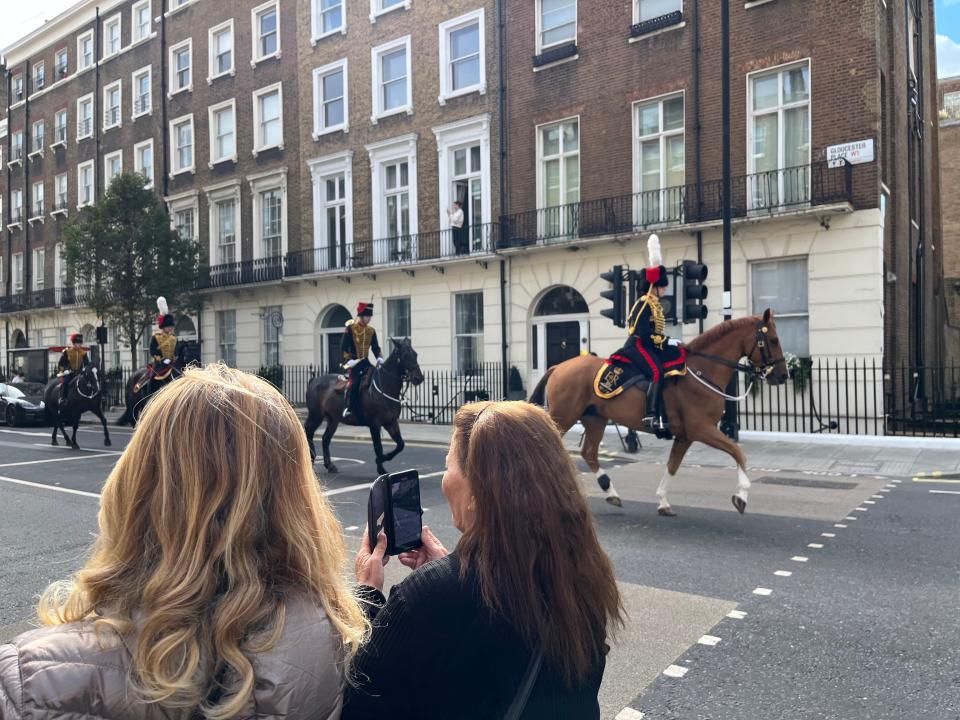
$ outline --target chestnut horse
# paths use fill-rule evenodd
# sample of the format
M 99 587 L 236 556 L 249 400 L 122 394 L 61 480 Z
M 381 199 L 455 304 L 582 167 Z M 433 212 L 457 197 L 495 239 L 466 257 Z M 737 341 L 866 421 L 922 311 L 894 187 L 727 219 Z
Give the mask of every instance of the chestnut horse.
M 738 468 L 737 490 L 731 501 L 742 515 L 746 507 L 750 482 L 746 472 L 746 458 L 739 446 L 718 429 L 725 402 L 724 390 L 737 370 L 749 370 L 756 379 L 765 378 L 770 384 L 779 385 L 786 381 L 788 374 L 772 312 L 768 309 L 762 315 L 726 321 L 710 329 L 687 345 L 687 375 L 664 381 L 662 397 L 674 440 L 665 472 L 656 492 L 659 502 L 658 513 L 667 516 L 674 515 L 667 497 L 667 487 L 692 443 L 698 441 L 725 452 L 736 461 Z M 598 451 L 608 420 L 638 431 L 651 431 L 644 422 L 646 403 L 645 385 L 633 385 L 611 399 L 602 399 L 593 392 L 594 380 L 605 359 L 593 356 L 579 356 L 550 368 L 533 391 L 529 402 L 543 406 L 547 400 L 547 409 L 563 434 L 579 420 L 585 429 L 581 455 L 607 495 L 607 501 L 619 507 L 622 503 L 608 476 L 599 468 Z M 742 357 L 747 357 L 749 365 L 739 364 Z

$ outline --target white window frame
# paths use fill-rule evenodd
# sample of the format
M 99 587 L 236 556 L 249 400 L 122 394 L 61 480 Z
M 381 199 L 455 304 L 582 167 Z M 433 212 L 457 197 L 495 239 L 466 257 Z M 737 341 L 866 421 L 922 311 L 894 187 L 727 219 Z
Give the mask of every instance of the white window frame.
M 77 164 L 77 211 L 84 207 L 93 205 L 96 197 L 95 188 L 96 179 L 94 161 L 93 159 Z M 82 195 L 84 189 L 83 178 L 83 173 L 87 168 L 90 171 L 89 200 L 84 201 Z
M 580 115 L 575 115 L 544 123 L 535 126 L 536 138 L 535 142 L 536 152 L 536 191 L 537 209 L 541 210 L 547 207 L 557 207 L 545 205 L 543 167 L 545 159 L 543 153 L 543 130 L 552 125 L 561 125 L 575 120 L 578 126 L 578 146 L 577 156 L 580 164 L 578 178 L 579 189 L 578 194 L 582 200 L 583 177 L 582 150 L 582 127 Z M 564 214 L 559 218 L 561 225 L 560 237 L 571 232 L 576 228 L 567 227 L 568 216 Z M 562 150 L 562 133 L 561 132 L 560 151 L 560 157 L 565 159 L 569 155 Z M 561 179 L 566 179 L 566 168 L 564 167 L 560 175 Z M 538 234 L 545 234 L 544 227 L 538 227 Z M 564 201 L 567 193 L 565 188 L 561 193 Z M 538 224 L 546 223 L 546 218 L 541 218 Z M 559 206 L 565 206 L 571 203 L 563 202 Z
M 69 201 L 69 188 L 68 173 L 64 172 L 55 176 L 54 191 L 54 200 L 50 215 L 54 215 L 59 212 L 66 214 Z M 58 202 L 62 193 L 63 194 L 63 207 L 58 207 Z M 62 185 L 62 192 L 61 191 L 61 183 Z
M 46 139 L 46 125 L 44 119 L 40 119 L 32 123 L 31 128 L 31 141 L 28 154 L 28 158 L 37 155 L 43 158 Z M 39 148 L 35 146 L 38 135 L 43 138 L 43 142 L 41 143 Z M 38 134 L 38 128 L 43 131 Z
M 259 63 L 274 57 L 279 59 L 281 56 L 281 30 L 280 5 L 278 0 L 269 0 L 251 10 L 251 28 L 252 50 L 250 65 L 254 67 Z M 272 8 L 276 10 L 276 24 L 277 48 L 275 52 L 260 56 L 259 51 L 260 40 L 259 27 L 259 17 Z
M 483 200 L 480 222 L 485 225 L 492 222 L 492 192 L 490 146 L 490 135 L 491 115 L 489 113 L 432 128 L 432 132 L 436 137 L 439 158 L 438 169 L 439 227 L 444 228 L 450 226 L 446 210 L 451 207 L 454 200 L 452 193 L 453 177 L 452 168 L 454 151 L 479 142 L 481 150 L 481 192 Z M 442 254 L 451 256 L 454 251 L 451 233 L 444 233 Z M 475 222 L 476 218 L 471 218 L 471 222 Z
M 208 69 L 207 84 L 211 86 L 215 79 L 226 76 L 236 76 L 236 36 L 233 17 L 231 19 L 210 28 L 208 32 Z M 214 74 L 217 66 L 217 60 L 215 36 L 226 30 L 230 32 L 230 54 L 231 64 L 228 70 Z
M 486 94 L 485 10 L 481 8 L 477 10 L 439 24 L 439 64 L 440 94 L 438 99 L 439 105 L 445 105 L 447 100 L 476 92 L 482 95 Z M 452 32 L 477 23 L 479 34 L 479 83 L 457 90 L 453 90 L 451 59 L 449 54 L 450 46 L 450 37 Z
M 632 0 L 633 10 L 633 24 L 637 24 L 644 21 L 641 18 L 640 5 L 645 0 Z M 675 0 L 680 6 L 676 9 L 683 13 L 683 0 Z M 648 20 L 656 19 L 656 17 L 662 17 L 662 15 L 652 18 L 648 18 Z M 674 9 L 671 13 L 676 11 Z
M 679 135 L 683 137 L 685 159 L 686 157 L 686 102 L 685 91 L 664 94 L 636 101 L 631 105 L 632 121 L 632 163 L 634 206 L 634 224 L 643 225 L 644 210 L 640 193 L 654 192 L 643 188 L 641 147 L 643 142 L 651 142 L 655 137 L 659 143 L 660 153 L 660 215 L 661 219 L 667 214 L 664 209 L 666 204 L 675 200 L 681 204 L 679 211 L 682 217 L 684 210 L 679 193 L 674 199 L 667 190 L 672 186 L 667 186 L 666 181 L 667 139 Z M 664 131 L 663 114 L 664 103 L 680 97 L 683 101 L 684 123 L 680 130 Z M 659 131 L 652 135 L 639 137 L 639 113 L 640 107 L 657 103 L 659 108 Z M 684 168 L 684 184 L 686 181 L 686 168 Z
M 62 47 L 55 52 L 54 75 L 54 83 L 69 76 L 69 56 L 67 47 Z M 59 62 L 61 55 L 65 58 L 66 62 L 62 63 Z M 63 77 L 58 77 L 61 67 L 63 70 Z
M 279 256 L 268 256 L 274 258 L 285 257 L 288 251 L 288 204 L 287 181 L 287 167 L 281 168 L 246 177 L 252 196 L 253 254 L 254 259 L 263 259 L 268 257 L 263 251 L 262 214 L 262 193 L 280 189 L 281 199 L 281 248 Z
M 169 125 L 170 149 L 171 154 L 170 161 L 170 177 L 185 173 L 195 173 L 197 152 L 196 137 L 194 118 L 193 114 L 191 113 L 171 120 Z M 178 162 L 179 148 L 176 131 L 178 127 L 189 122 L 191 130 L 192 162 L 190 166 L 179 167 Z
M 64 261 L 63 246 L 63 242 L 57 242 L 54 247 L 55 252 L 54 257 L 55 262 L 54 275 L 54 285 L 57 290 L 61 289 L 67 286 L 67 267 Z M 67 333 L 64 327 L 61 332 L 63 336 Z
M 209 158 L 208 167 L 211 169 L 217 164 L 224 162 L 232 162 L 236 163 L 238 160 L 237 118 L 236 99 L 232 98 L 224 102 L 209 106 L 208 108 L 209 146 Z M 217 152 L 217 142 L 215 116 L 217 113 L 228 108 L 232 111 L 234 128 L 233 132 L 234 140 L 234 149 L 231 155 L 223 156 L 219 156 Z
M 766 310 L 766 306 L 758 308 L 754 306 L 753 285 L 754 285 L 753 272 L 754 267 L 774 263 L 788 262 L 801 260 L 805 261 L 806 267 L 807 291 L 807 312 L 785 312 L 775 311 L 775 319 L 783 318 L 807 318 L 807 336 L 808 356 L 813 354 L 810 350 L 811 343 L 810 310 L 810 255 L 786 255 L 786 256 L 768 257 L 747 261 L 747 275 L 748 281 L 747 294 L 751 314 L 758 314 Z M 793 348 L 781 346 L 782 349 L 800 356 Z
M 192 92 L 194 80 L 192 37 L 169 47 L 168 53 L 169 73 L 168 81 L 169 89 L 167 95 L 169 99 L 173 96 L 182 92 Z M 188 50 L 190 61 L 188 66 L 189 78 L 189 83 L 183 87 L 178 87 L 176 82 L 178 71 L 176 64 L 176 55 L 185 48 Z
M 232 308 L 221 310 L 217 310 L 215 315 L 217 336 L 217 357 L 218 361 L 234 365 L 236 364 L 236 338 L 236 310 Z M 223 331 L 227 324 L 222 322 L 228 315 L 232 316 L 232 330 L 233 338 L 231 342 L 225 342 Z M 231 357 L 229 359 L 223 349 L 228 346 L 231 348 L 230 353 Z
M 141 0 L 131 7 L 131 45 L 147 39 L 152 36 L 152 7 L 151 0 Z M 137 11 L 143 7 L 147 7 L 147 14 L 148 20 L 147 27 L 147 31 L 145 35 L 138 35 L 139 27 L 137 23 Z
M 788 110 L 806 106 L 808 114 L 807 131 L 807 161 L 805 165 L 809 167 L 812 161 L 813 91 L 813 71 L 811 57 L 801 59 L 746 74 L 746 117 L 747 121 L 746 133 L 747 175 L 752 176 L 757 174 L 754 152 L 755 131 L 755 117 L 771 114 L 771 110 L 756 112 L 753 107 L 754 103 L 753 86 L 754 80 L 765 75 L 776 75 L 778 79 L 777 107 L 772 111 L 778 114 L 778 166 L 776 171 L 778 176 L 777 198 L 782 202 L 785 197 L 784 171 L 788 168 L 784 165 L 785 151 L 785 132 L 784 113 Z M 783 100 L 783 77 L 788 70 L 807 66 L 809 79 L 807 100 L 784 105 Z M 755 197 L 748 180 L 747 196 L 746 200 L 750 209 L 754 208 Z M 810 176 L 808 172 L 807 177 L 806 198 L 811 198 Z M 765 208 L 760 212 L 766 212 L 774 208 Z
M 38 220 L 42 218 L 46 212 L 44 199 L 45 189 L 45 183 L 41 180 L 31 183 L 31 215 L 30 220 Z M 40 208 L 37 207 L 38 191 L 39 188 L 39 192 Z
M 25 214 L 23 200 L 23 190 L 19 188 L 12 191 L 11 218 L 11 224 L 14 225 L 22 226 Z M 19 218 L 15 217 L 18 211 L 20 216 Z
M 87 93 L 89 94 L 79 97 L 76 102 L 77 138 L 78 141 L 93 136 L 94 112 L 94 98 L 93 93 Z M 82 135 L 80 133 L 80 123 L 82 122 L 83 114 L 80 109 L 85 102 L 90 102 L 90 122 L 89 133 Z
M 12 294 L 19 294 L 23 293 L 24 268 L 23 257 L 23 252 L 19 252 L 12 255 L 11 270 L 11 288 Z
M 24 130 L 18 130 L 11 133 L 11 156 L 8 162 L 8 166 L 16 163 L 22 163 L 24 156 L 29 152 L 25 145 L 25 134 Z M 17 157 L 15 152 L 18 148 L 21 156 Z
M 135 120 L 137 118 L 146 115 L 152 115 L 152 93 L 153 89 L 152 82 L 152 65 L 147 65 L 132 72 L 131 77 L 131 104 L 132 114 L 131 119 Z M 137 102 L 140 96 L 137 94 L 138 86 L 138 79 L 145 75 L 147 76 L 149 89 L 147 94 L 148 104 L 148 108 L 137 111 Z
M 102 54 L 101 60 L 107 59 L 119 54 L 123 50 L 122 37 L 122 14 L 118 12 L 103 22 Z M 110 33 L 110 29 L 115 23 L 117 27 L 118 41 L 118 47 L 114 51 L 109 51 Z
M 344 58 L 313 70 L 314 119 L 312 136 L 315 141 L 323 135 L 335 132 L 349 133 L 349 108 L 348 59 Z M 323 122 L 324 115 L 323 110 L 325 99 L 322 95 L 322 79 L 339 71 L 343 76 L 343 123 L 324 127 Z
M 155 168 L 156 162 L 153 139 L 151 138 L 134 145 L 133 149 L 134 167 L 134 172 L 146 175 L 148 182 L 145 188 L 150 189 L 154 188 L 155 177 Z M 151 164 L 149 169 L 149 173 L 144 172 L 144 169 L 141 163 L 141 158 L 140 151 L 148 146 L 150 150 Z
M 341 11 L 341 26 L 325 32 L 321 31 L 322 17 L 319 7 L 320 0 L 310 0 L 311 8 L 311 45 L 315 46 L 318 41 L 322 39 L 338 33 L 342 35 L 346 35 L 347 29 L 347 0 L 339 0 Z
M 264 331 L 268 326 L 269 321 L 268 317 L 272 315 L 275 311 L 279 310 L 282 317 L 283 305 L 269 305 L 260 307 L 259 315 L 261 319 L 260 327 L 261 337 L 261 365 L 269 367 L 266 349 L 267 340 Z M 277 365 L 282 366 L 283 362 L 283 329 L 281 324 L 280 328 L 270 324 L 276 335 L 276 339 L 275 343 L 277 347 L 276 357 Z
M 123 114 L 122 105 L 122 83 L 120 79 L 108 84 L 103 87 L 103 131 L 105 132 L 110 129 L 122 127 L 122 118 Z M 117 91 L 118 101 L 116 107 L 116 122 L 109 125 L 109 114 L 108 99 L 109 95 L 114 89 Z
M 312 178 L 313 193 L 314 247 L 317 260 L 317 270 L 330 269 L 327 257 L 320 252 L 327 250 L 333 241 L 327 235 L 326 217 L 325 184 L 326 180 L 339 175 L 344 175 L 345 232 L 346 236 L 342 241 L 347 251 L 347 257 L 341 257 L 338 246 L 336 268 L 349 268 L 351 264 L 352 244 L 354 239 L 353 222 L 353 193 L 352 180 L 353 150 L 346 151 L 317 158 L 307 162 Z
M 386 205 L 382 200 L 385 193 L 385 166 L 398 161 L 406 160 L 408 164 L 409 235 L 416 237 L 418 233 L 418 184 L 417 161 L 417 133 L 413 133 L 364 146 L 370 158 L 371 170 L 371 191 L 372 207 L 380 209 L 373 216 L 373 240 L 380 240 L 388 237 L 386 215 Z M 383 254 L 383 243 L 375 243 L 375 263 L 381 264 L 389 262 L 389 254 Z M 413 259 L 417 257 L 417 247 L 411 248 Z
M 542 44 L 543 27 L 542 26 L 542 0 L 536 0 L 535 15 L 536 35 L 535 39 L 536 53 L 538 55 L 547 50 L 554 47 L 559 47 L 571 43 L 578 44 L 579 22 L 579 0 L 574 0 L 575 7 L 574 28 L 573 39 L 565 39 L 561 41 L 547 45 Z
M 31 290 L 34 292 L 42 291 L 45 286 L 45 248 L 33 248 L 31 255 Z M 37 272 L 39 266 L 40 272 Z
M 32 93 L 35 93 L 48 86 L 45 66 L 45 62 L 41 60 L 35 63 L 33 67 L 32 86 Z M 37 82 L 40 69 L 43 71 L 43 82 L 38 86 Z
M 254 143 L 253 156 L 256 157 L 262 152 L 269 149 L 276 148 L 283 150 L 284 146 L 284 127 L 283 104 L 283 93 L 282 82 L 278 82 L 266 87 L 253 91 L 252 96 L 254 125 L 253 129 L 254 135 Z M 279 120 L 280 126 L 280 138 L 278 143 L 267 145 L 261 145 L 261 134 L 260 97 L 275 91 L 278 93 Z
M 94 33 L 92 29 L 77 36 L 77 73 L 92 67 L 96 64 L 96 59 L 94 43 Z M 84 64 L 84 54 L 82 49 L 84 41 L 89 41 L 90 47 L 90 59 L 89 63 Z
M 407 35 L 384 44 L 371 48 L 372 95 L 372 110 L 371 123 L 376 125 L 380 119 L 394 115 L 404 113 L 411 115 L 413 111 L 411 35 Z M 406 55 L 406 101 L 405 105 L 386 111 L 382 108 L 382 64 L 381 60 L 384 55 L 394 51 L 402 47 Z
M 187 210 L 191 210 L 193 215 L 193 235 L 190 239 L 195 241 L 199 239 L 199 194 L 197 190 L 191 190 L 171 196 L 165 197 L 171 222 L 171 227 L 175 229 L 177 227 L 175 223 L 177 213 Z
M 50 146 L 52 150 L 58 145 L 63 145 L 65 148 L 69 130 L 69 116 L 67 108 L 62 108 L 54 113 L 54 124 L 52 137 L 53 141 Z M 64 136 L 61 140 L 57 137 L 57 133 L 59 125 L 57 121 L 61 115 L 63 116 L 65 121 L 63 125 L 64 132 Z
M 383 0 L 370 0 L 370 15 L 369 17 L 371 24 L 375 24 L 379 17 L 388 13 L 402 9 L 409 10 L 412 4 L 411 0 L 406 0 L 397 3 L 387 8 L 383 8 Z
M 480 333 L 457 333 L 457 298 L 469 295 L 480 295 L 481 301 L 480 306 L 482 310 L 485 306 L 485 294 L 483 288 L 451 293 L 452 299 L 451 307 L 452 315 L 451 321 L 452 351 L 452 365 L 457 376 L 464 376 L 468 373 L 466 368 L 461 368 L 459 364 L 458 339 L 462 337 L 480 337 L 479 347 L 481 358 L 479 365 L 482 366 L 485 347 L 486 316 L 482 324 Z
M 216 262 L 219 236 L 219 203 L 230 200 L 234 202 L 234 245 L 235 249 L 234 264 L 240 263 L 242 259 L 242 239 L 241 181 L 238 177 L 225 182 L 210 186 L 204 188 L 208 209 L 208 258 L 210 267 L 214 267 L 223 263 Z M 197 218 L 195 225 L 199 224 Z
M 112 160 L 119 159 L 119 175 L 123 175 L 123 150 L 122 148 L 104 155 L 104 172 L 103 176 L 104 188 L 104 192 L 107 191 L 113 179 L 110 175 L 110 165 Z

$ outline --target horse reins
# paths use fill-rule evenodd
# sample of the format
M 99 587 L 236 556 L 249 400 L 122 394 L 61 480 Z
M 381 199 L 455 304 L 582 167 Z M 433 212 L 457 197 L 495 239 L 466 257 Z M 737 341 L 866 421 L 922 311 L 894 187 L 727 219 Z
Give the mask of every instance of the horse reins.
M 83 397 L 89 400 L 99 393 L 100 389 L 99 382 L 95 371 L 93 375 L 94 379 L 94 384 L 96 389 L 92 391 L 89 395 L 81 390 L 80 381 L 89 382 L 82 374 L 74 384 L 76 392 Z
M 381 366 L 375 368 L 374 374 L 371 379 L 371 383 L 375 389 L 384 397 L 402 406 L 405 393 L 409 384 L 405 371 L 402 375 L 398 376 L 386 371 Z M 396 377 L 401 383 L 400 397 L 396 398 L 386 393 L 379 386 L 377 382 L 377 373 L 383 372 L 392 377 Z
M 696 356 L 717 363 L 734 370 L 748 373 L 752 376 L 751 381 L 743 395 L 738 397 L 729 395 L 713 381 L 703 375 L 701 370 L 693 368 L 693 377 L 707 388 L 728 400 L 741 401 L 748 395 L 757 380 L 765 379 L 779 360 L 771 361 L 769 350 L 766 341 L 768 330 L 767 326 L 762 323 L 757 326 L 754 345 L 746 355 L 749 365 L 729 360 L 723 357 L 686 348 L 687 354 Z M 752 362 L 751 357 L 759 348 L 762 360 L 759 364 Z

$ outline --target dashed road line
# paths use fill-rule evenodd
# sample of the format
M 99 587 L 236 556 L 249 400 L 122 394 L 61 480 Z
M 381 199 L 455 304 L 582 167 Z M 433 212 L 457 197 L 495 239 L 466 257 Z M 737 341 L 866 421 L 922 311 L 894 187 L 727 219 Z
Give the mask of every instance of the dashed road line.
M 645 714 L 627 706 L 616 715 L 615 720 L 642 720 L 645 718 Z
M 685 676 L 688 671 L 688 668 L 678 665 L 672 664 L 664 670 L 662 674 L 668 677 L 677 678 L 681 678 Z
M 820 534 L 822 535 L 820 536 L 827 538 L 833 538 L 837 536 L 833 533 L 825 532 Z
M 929 478 L 931 479 L 915 477 L 911 480 L 915 483 L 945 484 L 960 484 L 960 479 L 939 479 Z
M 854 521 L 857 520 L 857 517 L 853 516 L 847 516 L 843 519 L 850 521 Z
M 751 592 L 756 595 L 764 596 L 768 596 L 772 594 L 772 589 L 768 588 L 758 587 Z
M 739 620 L 745 618 L 747 614 L 746 612 L 737 610 L 732 610 L 727 613 L 726 617 Z
M 821 549 L 825 546 L 824 545 L 819 543 L 809 543 L 806 547 L 813 549 Z
M 790 559 L 795 562 L 804 563 L 808 562 L 808 558 L 804 556 L 794 556 Z
M 23 461 L 10 463 L 0 464 L 0 468 L 6 468 L 42 464 L 51 463 L 68 462 L 76 460 L 81 460 L 94 459 L 100 457 L 114 457 L 122 454 L 122 452 L 116 451 L 96 451 L 98 454 L 89 454 L 80 456 L 60 457 L 41 460 Z
M 868 510 L 868 508 L 864 507 L 859 507 L 855 508 L 856 511 L 865 512 L 869 511 Z
M 100 494 L 60 487 L 31 482 L 3 476 L 0 476 L 0 481 L 30 487 L 50 490 L 63 493 L 76 495 L 98 499 L 100 498 Z
M 929 493 L 936 494 L 960 495 L 960 491 L 938 490 L 929 490 Z
M 776 576 L 783 577 L 789 577 L 793 575 L 792 571 L 778 570 L 774 572 L 775 577 Z
M 865 500 L 862 502 L 866 505 L 872 505 L 876 504 L 876 501 L 872 500 Z
M 871 496 L 871 498 L 876 499 L 884 499 L 884 496 L 881 494 L 875 494 Z
M 721 638 L 715 636 L 709 635 L 703 635 L 697 640 L 698 644 L 712 647 L 715 646 L 721 642 Z

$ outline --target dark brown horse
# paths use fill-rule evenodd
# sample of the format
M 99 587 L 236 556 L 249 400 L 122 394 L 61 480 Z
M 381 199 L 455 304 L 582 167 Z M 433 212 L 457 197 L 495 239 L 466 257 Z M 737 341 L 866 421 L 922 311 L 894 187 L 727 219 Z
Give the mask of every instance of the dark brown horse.
M 698 337 L 688 345 L 688 374 L 675 380 L 664 380 L 663 399 L 674 440 L 665 472 L 656 493 L 659 500 L 659 514 L 669 516 L 674 514 L 667 498 L 667 487 L 692 443 L 698 441 L 725 452 L 737 462 L 739 483 L 731 501 L 741 514 L 745 509 L 751 482 L 746 473 L 746 458 L 739 446 L 717 428 L 726 403 L 723 392 L 737 370 L 744 369 L 738 362 L 745 356 L 755 379 L 765 378 L 770 384 L 779 385 L 786 381 L 788 375 L 772 312 L 768 309 L 761 315 L 723 322 Z M 605 360 L 594 356 L 580 356 L 549 369 L 533 392 L 529 402 L 541 405 L 548 402 L 548 410 L 563 434 L 579 420 L 585 429 L 581 454 L 611 503 L 620 506 L 621 501 L 609 478 L 600 468 L 598 450 L 608 420 L 638 431 L 649 431 L 644 422 L 646 403 L 645 385 L 633 385 L 612 399 L 601 399 L 593 390 L 594 379 Z
M 51 445 L 58 445 L 57 434 L 58 430 L 62 432 L 65 442 L 75 449 L 79 448 L 76 438 L 80 419 L 84 412 L 92 412 L 100 419 L 104 433 L 104 446 L 110 446 L 111 442 L 105 418 L 102 411 L 102 385 L 97 368 L 91 364 L 82 368 L 70 385 L 64 403 L 60 404 L 60 398 L 63 388 L 59 378 L 51 380 L 47 385 L 44 392 L 44 403 L 48 418 L 53 422 L 53 430 L 51 440 Z M 67 437 L 66 425 L 72 425 L 72 437 Z
M 148 378 L 149 368 L 141 368 L 132 374 L 126 383 L 125 392 L 125 411 L 117 421 L 117 425 L 129 425 L 134 428 L 139 420 L 148 399 L 156 390 L 151 389 L 152 384 Z M 175 347 L 174 370 L 170 377 L 169 383 L 180 377 L 186 365 L 185 354 L 187 347 L 187 343 L 178 341 Z
M 369 428 L 376 455 L 377 472 L 385 474 L 384 463 L 393 459 L 403 450 L 404 444 L 399 425 L 404 384 L 418 385 L 423 382 L 424 376 L 418 364 L 418 358 L 408 339 L 394 342 L 395 348 L 381 367 L 368 370 L 360 388 L 360 399 L 363 422 L 351 421 L 351 425 L 365 425 Z M 331 460 L 329 446 L 339 424 L 343 423 L 346 382 L 338 375 L 323 375 L 310 381 L 306 395 L 308 414 L 305 429 L 312 460 L 317 458 L 313 437 L 317 429 L 326 421 L 326 426 L 322 438 L 323 465 L 328 472 L 335 473 L 339 470 Z M 381 428 L 386 429 L 395 444 L 395 449 L 384 456 L 381 435 Z

